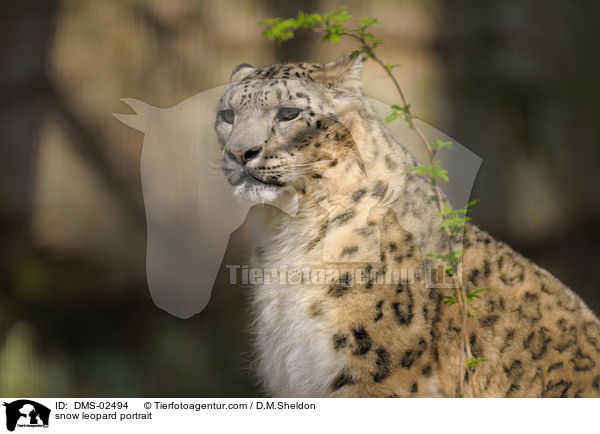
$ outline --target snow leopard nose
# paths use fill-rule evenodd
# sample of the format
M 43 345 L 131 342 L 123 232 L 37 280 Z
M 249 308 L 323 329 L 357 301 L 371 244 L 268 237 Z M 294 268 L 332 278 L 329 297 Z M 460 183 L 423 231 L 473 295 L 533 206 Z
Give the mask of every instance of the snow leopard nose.
M 246 149 L 241 151 L 235 151 L 230 149 L 226 151 L 230 156 L 232 158 L 239 162 L 241 165 L 245 165 L 251 160 L 258 156 L 262 150 L 262 146 L 258 146 L 258 147 Z

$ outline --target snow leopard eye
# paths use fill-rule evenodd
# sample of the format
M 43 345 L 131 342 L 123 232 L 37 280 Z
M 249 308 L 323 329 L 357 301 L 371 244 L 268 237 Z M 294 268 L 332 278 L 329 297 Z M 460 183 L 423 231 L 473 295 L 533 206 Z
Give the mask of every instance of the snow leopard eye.
M 301 109 L 289 107 L 282 107 L 284 108 L 280 108 L 275 118 L 279 121 L 290 121 L 294 119 L 300 114 L 301 110 Z
M 226 110 L 222 110 L 218 112 L 219 118 L 224 122 L 228 124 L 232 124 L 234 122 L 235 116 L 235 115 L 233 111 L 228 109 Z

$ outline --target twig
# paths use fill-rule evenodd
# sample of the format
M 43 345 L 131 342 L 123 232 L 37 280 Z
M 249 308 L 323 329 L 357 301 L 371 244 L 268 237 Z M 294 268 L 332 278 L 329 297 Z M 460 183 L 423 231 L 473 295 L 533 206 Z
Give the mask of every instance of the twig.
M 264 32 L 265 36 L 281 41 L 292 38 L 294 29 L 302 28 L 318 33 L 324 33 L 328 40 L 334 35 L 337 42 L 340 36 L 348 36 L 360 42 L 362 51 L 384 69 L 387 75 L 391 79 L 404 107 L 398 108 L 392 107 L 396 110 L 401 110 L 410 128 L 414 130 L 427 151 L 429 159 L 430 167 L 434 167 L 436 162 L 435 157 L 436 153 L 423 132 L 415 123 L 415 117 L 412 112 L 400 85 L 389 67 L 374 53 L 375 40 L 371 46 L 366 38 L 372 39 L 372 35 L 364 32 L 369 25 L 377 23 L 376 19 L 371 18 L 360 21 L 362 27 L 350 31 L 340 26 L 351 17 L 341 7 L 336 16 L 335 13 L 325 15 L 325 20 L 318 14 L 307 15 L 300 12 L 296 21 L 289 19 L 285 20 L 281 18 L 261 22 L 262 25 L 273 26 L 280 26 L 276 32 Z M 468 330 L 468 309 L 469 299 L 462 278 L 462 252 L 459 260 L 453 246 L 454 237 L 453 232 L 456 228 L 451 230 L 449 225 L 443 225 L 443 231 L 446 236 L 447 242 L 448 254 L 443 256 L 447 258 L 447 263 L 451 268 L 450 274 L 458 305 L 461 319 L 461 350 L 459 376 L 459 394 L 464 397 L 464 391 L 465 373 L 470 378 L 473 390 L 473 397 L 478 395 L 475 360 L 473 359 Z M 430 176 L 435 195 L 435 200 L 440 214 L 444 209 L 444 200 L 435 177 L 439 176 L 435 173 Z M 335 23 L 330 28 L 329 19 Z M 469 205 L 465 209 L 465 219 Z
M 410 110 L 410 107 L 398 82 L 392 72 L 381 59 L 377 56 L 364 38 L 352 33 L 343 32 L 339 35 L 347 35 L 361 42 L 363 47 L 374 61 L 384 69 L 386 73 L 392 81 L 401 99 L 408 124 L 417 134 L 419 138 L 427 150 L 430 163 L 434 163 L 435 154 L 430 144 L 422 130 L 415 124 L 413 115 Z M 468 312 L 466 291 L 462 279 L 462 266 L 459 262 L 455 268 L 456 272 L 452 273 L 452 278 L 457 295 L 459 306 L 459 311 L 461 316 L 462 342 L 461 348 L 463 348 L 468 360 L 473 359 L 472 352 L 470 347 L 469 336 L 467 325 Z M 461 356 L 460 379 L 460 391 L 464 394 L 464 372 L 467 371 L 473 387 L 473 394 L 476 398 L 478 391 L 476 376 L 474 370 L 467 367 L 466 362 L 463 361 Z M 437 183 L 433 184 L 438 210 L 442 212 L 443 206 L 443 199 Z M 452 237 L 448 227 L 444 227 L 444 231 L 447 237 L 449 254 L 455 254 L 452 244 Z

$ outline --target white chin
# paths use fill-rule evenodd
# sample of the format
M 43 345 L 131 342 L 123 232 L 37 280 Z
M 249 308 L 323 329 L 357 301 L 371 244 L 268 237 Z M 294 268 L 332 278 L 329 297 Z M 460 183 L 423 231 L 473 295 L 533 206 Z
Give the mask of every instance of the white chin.
M 281 188 L 276 186 L 245 180 L 234 187 L 234 194 L 236 197 L 256 203 L 266 203 L 275 201 L 279 196 Z

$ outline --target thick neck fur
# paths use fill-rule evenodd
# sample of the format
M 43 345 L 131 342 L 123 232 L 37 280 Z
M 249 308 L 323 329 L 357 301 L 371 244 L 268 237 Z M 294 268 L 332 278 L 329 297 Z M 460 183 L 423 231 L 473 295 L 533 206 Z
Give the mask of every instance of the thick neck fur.
M 337 164 L 320 173 L 318 178 L 309 177 L 299 194 L 298 212 L 294 218 L 273 207 L 264 207 L 264 218 L 256 238 L 256 264 L 265 269 L 339 269 L 341 274 L 348 269 L 361 269 L 369 264 L 381 270 L 388 262 L 383 261 L 381 241 L 387 239 L 382 230 L 385 226 L 396 227 L 394 212 L 401 226 L 427 242 L 423 221 L 436 221 L 435 210 L 429 203 L 415 201 L 415 187 L 427 192 L 427 182 L 415 176 L 400 175 L 405 168 L 415 164 L 413 158 L 389 136 L 370 108 L 365 103 L 337 118 L 350 132 L 359 154 L 349 151 L 347 144 L 340 144 L 336 154 Z M 330 307 L 331 314 L 340 313 L 331 323 L 309 320 L 317 314 L 324 297 L 335 303 L 343 300 L 327 295 L 331 284 L 274 284 L 258 285 L 253 292 L 254 327 L 257 332 L 256 344 L 259 375 L 270 393 L 280 396 L 327 396 L 331 391 L 330 386 L 345 362 L 333 351 L 330 327 L 341 327 L 345 319 L 365 325 L 371 318 L 367 305 L 362 305 L 359 299 L 346 306 Z M 428 291 L 423 284 L 412 287 L 414 308 L 416 312 L 428 297 Z M 411 345 L 420 345 L 417 334 L 408 331 L 395 353 L 405 353 Z M 423 335 L 429 335 L 431 327 L 419 317 L 411 327 L 417 327 Z M 415 264 L 420 264 L 420 254 L 415 254 Z M 376 289 L 374 294 L 384 294 L 385 289 Z M 399 245 L 398 255 L 404 249 Z M 403 199 L 408 205 L 402 208 Z M 431 391 L 437 387 L 432 382 Z
M 356 145 L 355 151 L 343 145 L 333 151 L 338 158 L 338 163 L 333 167 L 328 167 L 319 179 L 308 179 L 299 192 L 298 213 L 292 220 L 286 215 L 277 211 L 269 213 L 266 220 L 261 224 L 265 231 L 261 236 L 265 245 L 277 249 L 285 240 L 294 239 L 298 246 L 315 241 L 315 231 L 321 231 L 326 222 L 341 216 L 346 209 L 354 213 L 367 215 L 373 207 L 392 207 L 401 226 L 419 239 L 422 246 L 430 252 L 435 251 L 440 240 L 436 229 L 440 221 L 435 203 L 427 199 L 434 193 L 426 180 L 411 173 L 403 174 L 405 169 L 417 165 L 415 158 L 390 135 L 368 102 L 360 98 L 353 107 L 338 117 L 338 121 L 346 127 Z M 280 243 L 270 243 L 267 239 L 280 240 Z

